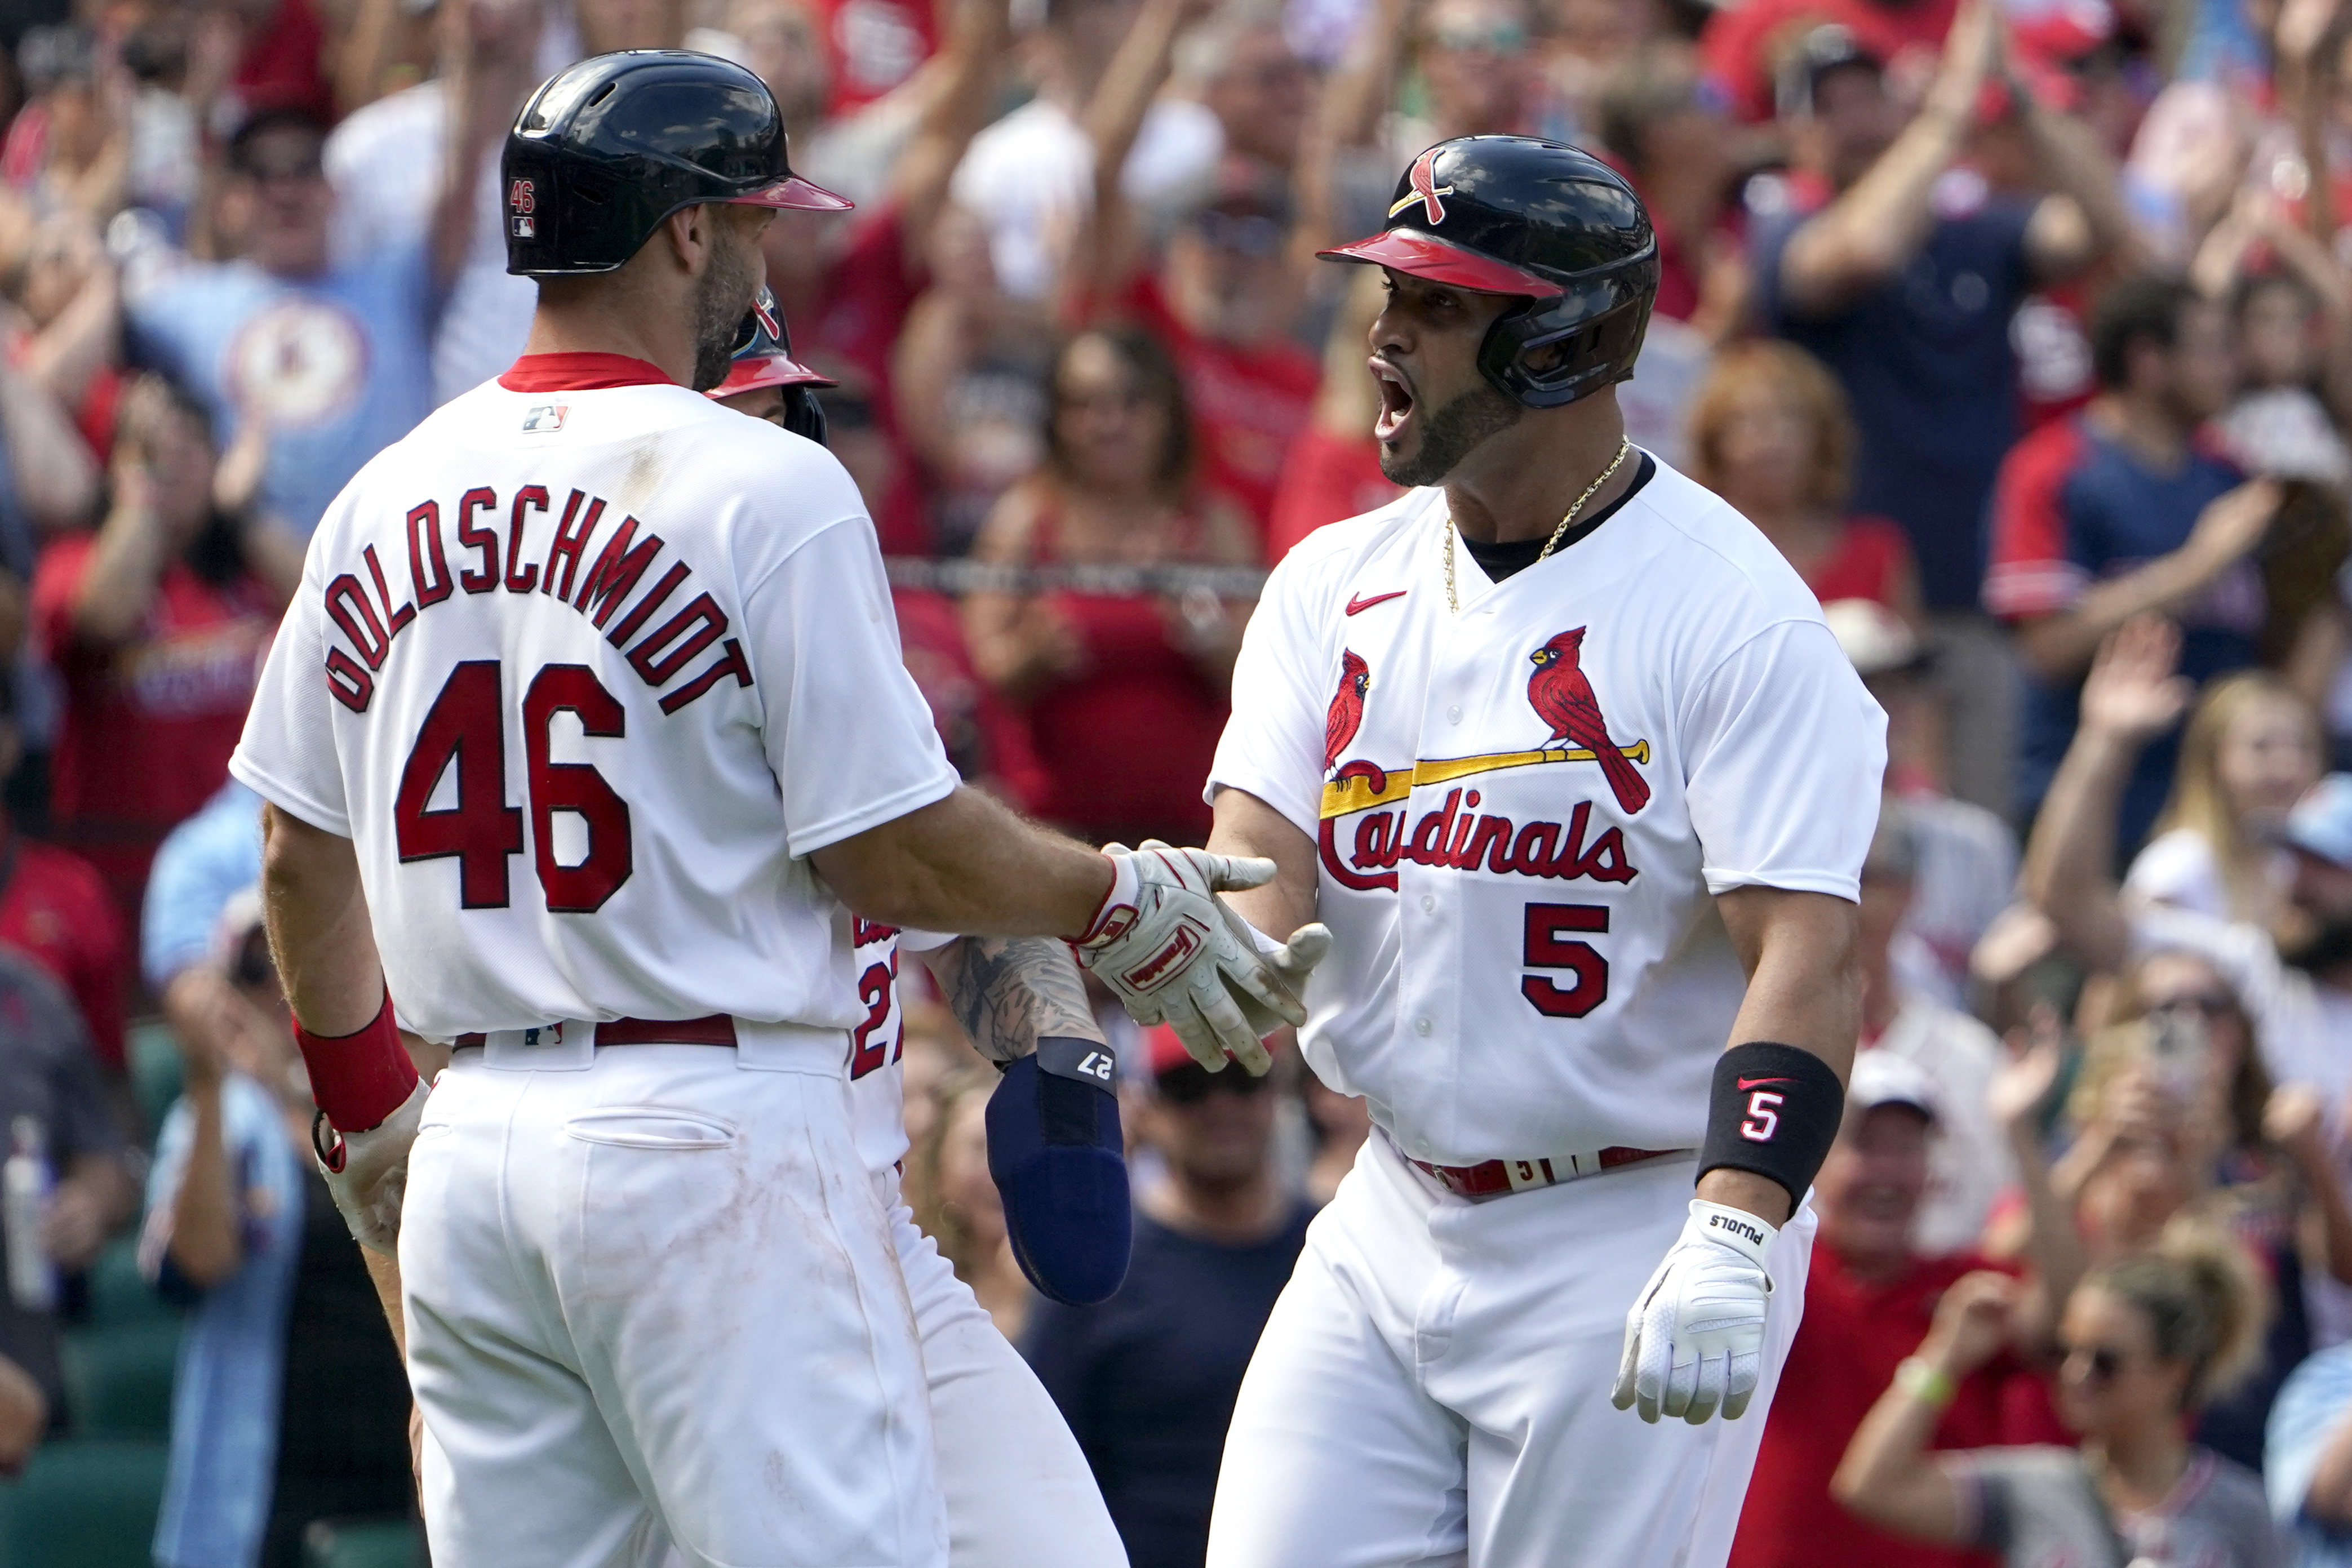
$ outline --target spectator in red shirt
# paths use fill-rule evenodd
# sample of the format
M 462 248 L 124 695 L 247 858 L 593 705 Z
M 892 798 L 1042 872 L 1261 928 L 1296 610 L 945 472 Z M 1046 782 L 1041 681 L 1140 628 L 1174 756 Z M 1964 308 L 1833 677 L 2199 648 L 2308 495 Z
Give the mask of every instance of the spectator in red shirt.
M 1974 1253 L 1921 1260 L 1911 1249 L 1912 1223 L 1927 1184 L 1929 1144 L 1938 1121 L 1935 1088 L 1923 1071 L 1890 1053 L 1872 1051 L 1856 1058 L 1839 1139 L 1817 1177 L 1812 1199 L 1821 1219 L 1800 1326 L 1777 1387 L 1729 1562 L 1732 1568 L 1818 1568 L 1823 1564 L 1869 1564 L 1875 1568 L 1951 1568 L 1990 1563 L 1984 1555 L 1910 1542 L 1867 1524 L 1831 1499 L 1831 1480 L 1856 1427 L 1927 1333 L 1938 1299 L 1956 1280 L 1989 1265 Z M 1935 1447 L 1958 1448 L 2063 1439 L 2038 1378 L 2013 1354 L 1993 1359 L 1958 1384 L 1934 1436 Z M 2044 1183 L 2036 1207 L 2059 1222 L 2037 1230 L 2041 1274 L 2019 1315 L 2014 1344 L 2033 1349 L 2048 1331 L 2051 1301 L 2061 1299 L 2083 1269 L 2079 1248 Z M 1996 1103 L 2014 1138 L 2035 1137 L 2033 1113 L 2053 1086 L 2062 1051 L 2053 1033 L 2009 1068 L 1995 1086 Z
M 1297 542 L 1324 525 L 1376 510 L 1402 494 L 1381 471 L 1379 445 L 1371 432 L 1381 408 L 1376 382 L 1366 369 L 1370 328 L 1384 299 L 1382 278 L 1377 268 L 1360 268 L 1327 337 L 1320 385 L 1309 421 L 1294 440 L 1285 461 L 1265 538 L 1265 559 L 1278 562 Z
M 68 851 L 21 835 L 0 811 L 0 945 L 17 948 L 70 991 L 98 1061 L 111 1074 L 122 1071 L 124 1016 L 131 957 L 126 930 L 101 877 L 88 862 Z M 20 736 L 15 717 L 13 683 L 0 679 L 0 779 L 13 773 L 20 757 Z
M 1769 120 L 1775 116 L 1775 80 L 1794 43 L 1817 26 L 1833 23 L 1846 27 L 1863 49 L 1878 60 L 1908 70 L 1928 65 L 1942 47 L 1958 7 L 1956 0 L 1747 0 L 1715 10 L 1699 36 L 1699 53 L 1706 71 L 1738 119 L 1753 123 Z
M 1138 573 L 1139 587 L 1115 591 L 1115 584 L 1011 587 L 971 593 L 963 607 L 972 659 L 982 678 L 1027 711 L 1037 763 L 1046 779 L 1038 814 L 1091 841 L 1200 842 L 1211 824 L 1199 790 L 1227 715 L 1229 681 L 1244 615 L 1238 607 L 1152 575 L 1173 566 L 1255 564 L 1255 533 L 1232 504 L 1193 485 L 1183 389 L 1165 350 L 1137 329 L 1090 329 L 1071 340 L 1056 360 L 1045 470 L 1004 495 L 973 546 L 973 559 L 1012 569 L 1122 569 Z
M 1741 343 L 1723 352 L 1693 402 L 1689 446 L 1693 476 L 1727 500 L 1772 541 L 1823 603 L 1859 598 L 1884 604 L 1917 630 L 1926 621 L 1916 566 L 1904 531 L 1884 517 L 1845 515 L 1855 437 L 1845 392 L 1817 360 L 1789 343 L 1766 340 Z
M 155 378 L 126 393 L 112 468 L 112 506 L 98 531 L 58 538 L 42 556 L 32 590 L 35 634 L 67 686 L 66 713 L 52 758 L 51 811 L 54 835 L 89 858 L 105 878 L 126 925 L 135 926 L 147 865 L 163 836 L 221 786 L 250 700 L 257 664 L 301 573 L 299 547 L 258 516 L 224 513 L 214 502 L 215 455 L 210 420 L 201 402 Z
M 1085 117 L 1095 148 L 1095 202 L 1073 247 L 1061 295 L 1066 319 L 1077 323 L 1122 316 L 1143 326 L 1167 346 L 1181 374 L 1206 481 L 1241 503 L 1262 531 L 1270 515 L 1285 453 L 1308 418 L 1320 377 L 1317 361 L 1287 332 L 1304 298 L 1300 259 L 1291 244 L 1292 211 L 1286 183 L 1253 160 L 1235 156 L 1220 164 L 1206 201 L 1176 226 L 1156 269 L 1145 263 L 1133 208 L 1118 176 L 1167 71 L 1187 0 L 1146 0 Z

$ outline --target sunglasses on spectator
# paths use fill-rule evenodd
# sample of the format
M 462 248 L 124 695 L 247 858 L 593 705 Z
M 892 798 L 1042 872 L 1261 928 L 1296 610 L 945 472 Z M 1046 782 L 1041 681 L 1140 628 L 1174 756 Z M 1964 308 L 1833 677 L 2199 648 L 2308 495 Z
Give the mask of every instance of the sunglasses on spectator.
M 1159 1096 L 1169 1103 L 1190 1106 L 1203 1103 L 1212 1093 L 1221 1091 L 1243 1098 L 1253 1098 L 1269 1087 L 1269 1079 L 1252 1075 L 1237 1066 L 1214 1074 L 1196 1062 L 1189 1062 L 1155 1076 Z
M 2147 1000 L 2146 1012 L 2152 1017 L 2179 1012 L 2193 1011 L 2209 1020 L 2230 1017 L 2235 1010 L 2234 999 L 2221 992 L 2189 992 L 2175 996 Z
M 2062 1342 L 2058 1346 L 2062 1358 L 2062 1371 L 2072 1371 L 2079 1359 L 2086 1364 L 2079 1375 L 2080 1381 L 2092 1384 L 2105 1384 L 2115 1378 L 2128 1359 L 2124 1353 L 2110 1346 L 2091 1344 L 2068 1344 Z
M 1194 227 L 1203 239 L 1214 248 L 1255 258 L 1265 258 L 1280 254 L 1287 229 L 1274 218 L 1257 214 L 1239 214 L 1212 209 L 1201 213 L 1194 220 Z
M 1431 35 L 1431 41 L 1436 47 L 1455 52 L 1486 51 L 1499 54 L 1513 54 L 1524 49 L 1527 40 L 1526 29 L 1514 24 L 1500 24 L 1485 28 L 1453 26 L 1436 28 Z

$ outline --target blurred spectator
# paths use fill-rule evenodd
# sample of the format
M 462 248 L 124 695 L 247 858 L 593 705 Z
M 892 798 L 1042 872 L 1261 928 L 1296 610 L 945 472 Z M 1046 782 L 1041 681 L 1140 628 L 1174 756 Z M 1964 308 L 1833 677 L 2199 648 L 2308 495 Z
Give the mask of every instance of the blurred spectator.
M 544 74 L 538 55 L 546 23 L 544 0 L 446 0 L 433 11 L 442 74 L 369 104 L 338 125 L 323 145 L 322 162 L 335 203 L 332 254 L 348 264 L 413 247 L 419 235 L 431 234 L 436 275 L 448 281 L 448 297 L 430 340 L 430 400 L 435 406 L 502 372 L 522 350 L 538 294 L 532 280 L 507 274 L 500 159 L 506 131 Z
M 1034 750 L 1046 787 L 1037 812 L 1090 841 L 1202 842 L 1210 821 L 1198 788 L 1223 724 L 1243 616 L 1211 591 L 1079 591 L 1042 587 L 1033 591 L 976 591 L 964 602 L 965 627 L 981 676 L 1026 710 Z M 972 553 L 986 563 L 1022 569 L 1254 564 L 1257 549 L 1247 523 L 1227 504 L 1189 484 L 1191 441 L 1183 388 L 1157 342 L 1131 328 L 1088 330 L 1069 340 L 1056 360 L 1045 469 L 1008 494 L 992 515 Z
M 814 32 L 822 37 L 822 47 L 809 50 L 815 85 L 828 90 L 816 103 L 833 117 L 846 116 L 902 87 L 940 46 L 934 6 L 898 0 L 814 0 Z M 756 33 L 741 26 L 742 7 L 730 14 L 730 30 L 751 45 Z M 786 8 L 770 7 L 771 15 Z
M 1954 1282 L 1989 1265 L 1973 1252 L 1926 1257 L 1915 1239 L 1946 1100 L 1915 1065 L 1885 1052 L 1867 1052 L 1856 1060 L 1838 1139 L 1816 1179 L 1812 1198 L 1820 1227 L 1807 1278 L 1804 1312 L 1779 1381 L 1730 1558 L 1731 1568 L 1809 1568 L 1830 1563 L 1941 1568 L 1980 1562 L 1969 1552 L 1913 1545 L 1865 1522 L 1830 1499 L 1831 1479 L 1854 1432 L 1906 1358 L 1919 1351 L 1938 1301 Z M 2008 1346 L 1954 1382 L 1929 1443 L 1936 1449 L 1963 1449 L 2056 1437 L 2032 1362 L 2046 1341 L 2054 1307 L 2080 1274 L 2080 1257 L 2063 1214 L 2046 1196 L 2039 1205 L 2049 1222 L 2042 1274 L 2030 1288 L 2033 1307 L 2018 1314 Z M 2007 1135 L 2032 1142 L 2034 1113 L 2052 1090 L 2061 1056 L 2054 1033 L 2002 1071 L 1998 1097 Z
M 1738 329 L 1747 305 L 1747 274 L 1738 237 L 1727 228 L 1727 199 L 1735 181 L 1736 137 L 1719 101 L 1700 81 L 1687 49 L 1655 44 L 1630 57 L 1608 77 L 1598 99 L 1597 131 L 1643 199 L 1657 238 L 1661 275 L 1653 319 L 1687 322 L 1712 341 Z M 1646 344 L 1638 380 L 1653 374 Z
M 228 124 L 271 110 L 294 110 L 321 124 L 331 123 L 337 112 L 333 90 L 325 70 L 325 29 L 310 0 L 229 0 L 207 8 L 200 23 L 225 30 L 236 59 L 221 113 Z
M 2216 434 L 2239 463 L 2251 473 L 2326 483 L 2340 494 L 2352 481 L 2352 456 L 2336 424 L 2337 413 L 2352 406 L 2352 288 L 2334 257 L 2286 218 L 2270 192 L 2249 192 L 2209 236 L 2190 277 L 2208 298 L 2230 301 L 2241 382 L 2237 395 L 2215 423 Z M 2248 276 L 2246 251 L 2259 241 L 2284 266 Z
M 1857 959 L 1864 979 L 1861 1047 L 1864 1059 L 1898 1058 L 1918 1071 L 1934 1089 L 1938 1134 L 1929 1152 L 1929 1172 L 1910 1242 L 1921 1257 L 1943 1257 L 1976 1248 L 1996 1197 L 2016 1175 L 1987 1098 L 2002 1060 L 2000 1040 L 1974 1018 L 1903 986 L 1895 970 L 1889 949 L 1914 894 L 1919 856 L 1908 813 L 1898 801 L 1886 800 L 1862 873 Z
M 1906 77 L 1926 76 L 1954 22 L 1958 0 L 1747 0 L 1713 10 L 1699 36 L 1699 49 L 1712 88 L 1724 97 L 1736 118 L 1753 123 L 1772 120 L 1776 110 L 1776 86 L 1792 44 L 1807 31 L 1825 24 L 1839 26 L 1874 59 L 1897 66 Z
M 156 852 L 146 887 L 140 927 L 141 973 L 178 1039 L 215 1056 L 231 1048 L 234 1037 L 266 1028 L 266 1023 L 218 961 L 220 917 L 236 894 L 257 883 L 262 873 L 260 798 L 242 782 L 231 778 L 194 814 L 173 828 Z
M 1969 1006 L 1970 956 L 1978 943 L 2013 898 L 2018 856 L 2016 840 L 2004 821 L 1980 806 L 1953 799 L 1943 790 L 1943 731 L 1940 696 L 1930 681 L 1927 656 L 1915 631 L 1885 605 L 1869 600 L 1832 600 L 1824 608 L 1824 619 L 1887 718 L 1887 793 L 1908 821 L 1915 863 L 1907 908 L 1889 948 L 1894 971 L 1904 988 L 1956 1009 Z
M 42 1227 L 41 1249 L 58 1273 L 70 1275 L 86 1269 L 112 1233 L 135 1211 L 137 1195 L 86 1035 L 69 998 L 50 977 L 26 956 L 0 947 L 0 1129 L 13 1146 L 16 1128 L 26 1125 L 54 1181 Z M 71 1419 L 61 1373 L 59 1324 L 52 1311 L 18 1304 L 12 1290 L 0 1292 L 0 1358 L 24 1371 L 37 1387 L 53 1427 L 66 1427 Z
M 1832 1484 L 1839 1501 L 1881 1528 L 1916 1540 L 1993 1552 L 2014 1568 L 2132 1563 L 2146 1568 L 2284 1568 L 2287 1559 L 2253 1474 L 2186 1439 L 2183 1421 L 2244 1375 L 2258 1344 L 2265 1309 L 2261 1284 L 2229 1241 L 2186 1232 L 2168 1237 L 2160 1250 L 2130 1256 L 2095 1270 L 2069 1295 L 2059 1325 L 2059 1411 L 2081 1445 L 1924 1453 L 1930 1428 L 1958 1384 L 2009 1340 L 2018 1291 L 2011 1281 L 1985 1272 L 1962 1278 L 1938 1303 L 1927 1340 L 1869 1414 Z
M 1204 481 L 1243 505 L 1263 533 L 1286 452 L 1308 416 L 1319 379 L 1319 366 L 1287 333 L 1304 297 L 1302 259 L 1289 244 L 1292 213 L 1287 180 L 1244 158 L 1220 162 L 1204 195 L 1179 221 L 1155 267 L 1147 255 L 1141 224 L 1117 181 L 1100 172 L 1121 166 L 1169 67 L 1170 50 L 1188 0 L 1143 0 L 1142 10 L 1087 114 L 1097 172 L 1092 211 L 1081 221 L 1064 283 L 1064 315 L 1074 327 L 1114 318 L 1133 321 L 1164 344 L 1182 375 Z
M 127 305 L 133 355 L 197 392 L 226 442 L 257 423 L 268 441 L 263 506 L 305 538 L 334 496 L 368 458 L 408 431 L 431 406 L 427 346 L 441 299 L 429 236 L 415 232 L 362 256 L 335 260 L 328 243 L 335 202 L 321 164 L 323 124 L 298 110 L 269 110 L 245 122 L 228 147 L 228 176 L 220 198 L 223 231 L 241 241 L 247 255 L 231 262 L 188 261 L 133 290 Z
M 1385 298 L 1382 276 L 1376 268 L 1358 268 L 1327 336 L 1319 384 L 1307 423 L 1294 438 L 1285 458 L 1266 530 L 1265 559 L 1277 563 L 1292 546 L 1319 527 L 1381 508 L 1402 493 L 1379 468 L 1379 445 L 1371 433 L 1381 407 L 1376 382 L 1366 371 L 1370 329 Z
M 2002 464 L 1991 513 L 1991 563 L 1983 587 L 1986 607 L 2016 626 L 2018 646 L 2032 672 L 2021 738 L 2017 798 L 2027 810 L 2038 808 L 2076 724 L 2078 685 L 2101 639 L 2132 615 L 2149 611 L 2175 615 L 2183 623 L 2183 672 L 2198 683 L 2253 663 L 2263 616 L 2261 580 L 2247 558 L 2262 543 L 2281 496 L 2273 481 L 2244 482 L 2241 471 L 2196 440 L 2200 424 L 2227 404 L 2233 362 L 2225 313 L 2181 284 L 2148 277 L 2117 283 L 2100 300 L 2093 317 L 2093 350 L 2102 392 L 2079 415 L 2044 426 L 2021 441 Z M 2172 783 L 2178 745 L 2159 737 L 2141 755 L 2119 817 L 2120 844 L 2133 847 L 2146 837 Z
M 39 1384 L 18 1364 L 0 1354 L 0 1476 L 15 1477 L 52 1424 L 49 1404 Z
M 2305 700 L 2273 675 L 2254 670 L 2223 677 L 2204 687 L 2184 729 L 2170 796 L 2157 823 L 2158 835 L 2136 856 L 2123 883 L 2126 895 L 2277 930 L 2285 916 L 2294 873 L 2294 854 L 2277 842 L 2291 810 L 2319 777 L 2326 758 L 2318 717 Z
M 2328 1106 L 2342 1104 L 2352 1085 L 2352 1058 L 2341 1042 L 2352 1037 L 2352 777 L 2334 774 L 2322 780 L 2289 816 L 2283 838 L 2295 862 L 2288 899 L 2300 935 L 2284 952 L 2264 927 L 2172 907 L 2124 903 L 2112 872 L 2116 813 L 2135 758 L 2148 737 L 2169 728 L 2188 703 L 2187 682 L 2173 674 L 2180 637 L 2164 622 L 2145 617 L 2126 624 L 2103 649 L 2084 684 L 2081 724 L 2034 829 L 2023 880 L 2029 895 L 2055 924 L 2067 947 L 2094 969 L 2116 970 L 2130 956 L 2171 949 L 2196 955 L 2220 975 L 2250 1019 L 2263 1064 L 2274 1083 L 2308 1083 Z
M 1288 175 L 1297 163 L 1317 84 L 1313 68 L 1292 50 L 1278 7 L 1246 0 L 1229 0 L 1223 10 L 1186 36 L 1175 57 L 1175 71 L 1216 118 L 1225 152 L 1251 159 L 1266 170 Z
M 957 204 L 987 225 L 997 280 L 1015 298 L 1044 300 L 1062 270 L 1066 247 L 1097 184 L 1094 141 L 1079 118 L 1094 119 L 1093 100 L 1115 54 L 1140 22 L 1149 0 L 1045 0 L 1043 26 L 1024 41 L 1023 56 L 1037 89 L 1035 98 L 981 132 L 955 172 L 951 193 Z M 1222 136 L 1213 112 L 1195 101 L 1153 98 L 1147 88 L 1118 170 L 1126 196 L 1155 208 L 1204 175 L 1222 152 Z M 1172 42 L 1172 16 L 1164 36 Z
M 1690 407 L 1691 476 L 1727 501 L 1771 540 L 1822 602 L 1860 599 L 1882 603 L 1916 628 L 1925 625 L 1917 571 L 1903 530 L 1882 517 L 1846 515 L 1845 503 L 1852 485 L 1854 427 L 1844 392 L 1819 361 L 1789 344 L 1763 340 L 1738 345 L 1718 358 Z
M 81 26 L 70 24 L 30 29 L 16 49 L 17 67 L 29 101 L 9 125 L 5 144 L 0 144 L 0 179 L 26 194 L 37 212 L 69 211 L 101 220 L 121 204 L 128 168 L 129 142 L 128 105 L 121 100 L 126 82 L 100 79 L 100 57 L 93 37 Z
M 1211 1507 L 1231 1411 L 1259 1334 L 1300 1253 L 1312 1208 L 1281 1186 L 1274 1157 L 1276 1095 L 1272 1079 L 1231 1071 L 1212 1075 L 1163 1025 L 1145 1034 L 1152 1086 L 1138 1108 L 1138 1141 L 1160 1155 L 1160 1175 L 1139 1192 L 1132 1257 L 1125 1281 L 1109 1301 L 1090 1309 L 1040 1304 L 1022 1343 L 1024 1354 L 1067 1419 L 1089 1461 L 1134 1568 L 1197 1568 L 1205 1556 Z
M 5 361 L 70 413 L 92 457 L 110 452 L 116 405 L 124 382 L 119 366 L 121 331 L 119 279 L 93 225 L 77 214 L 49 218 L 37 230 L 11 293 L 24 318 L 8 335 Z
M 2345 1568 L 2352 1563 L 2352 1343 L 2323 1349 L 2304 1362 L 2288 1378 L 2272 1409 L 2267 1430 L 2263 1478 L 2273 1517 L 2294 1533 L 2296 1568 Z
M 0 808 L 0 943 L 31 958 L 70 992 L 94 1056 L 107 1073 L 119 1075 L 124 1069 L 124 1011 L 131 983 L 129 931 L 100 873 L 80 856 L 23 834 Z M 0 779 L 12 774 L 22 757 L 10 684 L 0 679 Z
M 258 890 L 246 889 L 224 913 L 211 968 L 242 1004 L 236 1022 L 182 1035 L 185 1090 L 161 1129 L 140 1250 L 141 1267 L 170 1300 L 194 1304 L 174 1387 L 171 1459 L 154 1549 L 159 1563 L 257 1563 L 259 1568 L 302 1568 L 304 1531 L 320 1517 L 408 1516 L 411 1493 L 408 1385 L 368 1270 L 315 1167 L 310 1149 L 311 1104 L 260 924 Z
M 194 397 L 151 377 L 126 395 L 112 468 L 112 505 L 100 530 L 59 538 L 44 554 L 34 589 L 34 619 L 41 648 L 65 681 L 68 702 L 52 762 L 51 824 L 60 840 L 88 856 L 105 877 L 127 924 L 135 924 L 149 860 L 165 833 L 220 788 L 250 700 L 257 661 L 300 574 L 299 552 L 278 528 L 254 515 L 226 512 L 215 501 L 215 462 L 209 413 Z
M 971 1067 L 942 1081 L 930 1098 L 929 1123 L 911 1145 L 905 1178 L 907 1198 L 919 1224 L 1006 1338 L 1018 1343 L 1037 1306 L 1037 1298 L 1020 1270 L 1006 1232 L 1002 1205 L 988 1167 L 984 1113 L 999 1076 L 992 1070 Z
M 1958 163 L 1967 150 L 1985 87 L 2005 71 L 2001 18 L 1994 0 L 1969 0 L 1961 7 L 1924 101 L 1909 119 L 1886 89 L 1880 58 L 1852 34 L 1832 26 L 1808 34 L 1786 77 L 1796 179 L 1788 209 L 1760 221 L 1753 237 L 1757 291 L 1766 324 L 1828 364 L 1847 390 L 1861 435 L 1852 509 L 1894 519 L 1909 536 L 1952 715 L 1951 792 L 1999 810 L 2007 802 L 2013 658 L 2001 633 L 1978 612 L 1982 507 L 2017 427 L 2016 364 L 2008 322 L 2033 285 L 2074 273 L 2126 236 L 2113 169 L 2084 131 L 2011 91 L 2008 104 L 2057 193 L 2033 202 L 2000 195 Z

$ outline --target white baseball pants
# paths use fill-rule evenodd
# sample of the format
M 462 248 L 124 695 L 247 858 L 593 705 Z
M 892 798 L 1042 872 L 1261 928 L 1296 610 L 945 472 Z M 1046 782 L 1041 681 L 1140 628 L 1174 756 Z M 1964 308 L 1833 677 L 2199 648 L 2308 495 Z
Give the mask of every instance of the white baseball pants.
M 1646 1423 L 1610 1404 L 1627 1312 L 1685 1222 L 1695 1162 L 1669 1158 L 1475 1203 L 1445 1194 L 1413 1172 L 1378 1132 L 1309 1231 L 1305 1251 L 1260 1340 L 1242 1387 L 1223 1457 L 1208 1551 L 1208 1568 L 1554 1568 L 1573 1563 L 1622 1568 L 1720 1568 L 1727 1559 L 1774 1387 L 1800 1316 L 1814 1220 L 1809 1205 L 1781 1231 L 1769 1257 L 1774 1291 L 1759 1393 L 1739 1421 Z
M 813 1071 L 755 1070 L 747 1052 L 707 1046 L 635 1046 L 597 1051 L 583 1071 L 508 1071 L 462 1051 L 428 1099 L 410 1168 L 400 1244 L 411 1379 L 426 1425 L 423 1500 L 429 1545 L 438 1568 L 602 1568 L 658 1563 L 672 1544 L 693 1568 L 945 1568 L 947 1545 L 921 1354 L 885 1206 L 852 1143 L 839 1031 L 814 1031 L 830 1041 L 806 1054 Z

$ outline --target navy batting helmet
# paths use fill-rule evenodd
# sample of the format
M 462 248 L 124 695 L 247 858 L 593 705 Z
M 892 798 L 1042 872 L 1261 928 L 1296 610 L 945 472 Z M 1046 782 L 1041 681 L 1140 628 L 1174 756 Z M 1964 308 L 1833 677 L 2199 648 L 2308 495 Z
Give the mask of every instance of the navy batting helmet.
M 715 57 L 677 49 L 601 54 L 573 65 L 541 85 L 523 107 L 505 142 L 502 167 L 509 273 L 533 277 L 601 273 L 623 267 L 669 214 L 698 203 L 733 203 L 814 211 L 846 211 L 848 201 L 794 176 L 788 166 L 785 131 L 770 90 L 751 71 Z
M 1659 281 L 1658 249 L 1650 221 L 1639 197 L 1616 172 L 1574 147 L 1525 136 L 1482 135 L 1454 138 L 1422 152 L 1397 185 L 1386 228 L 1376 235 L 1320 254 L 1328 258 L 1373 264 L 1470 290 L 1525 297 L 1525 302 L 1496 319 L 1480 347 L 1479 369 L 1493 384 L 1528 407 L 1562 407 L 1633 373 Z

